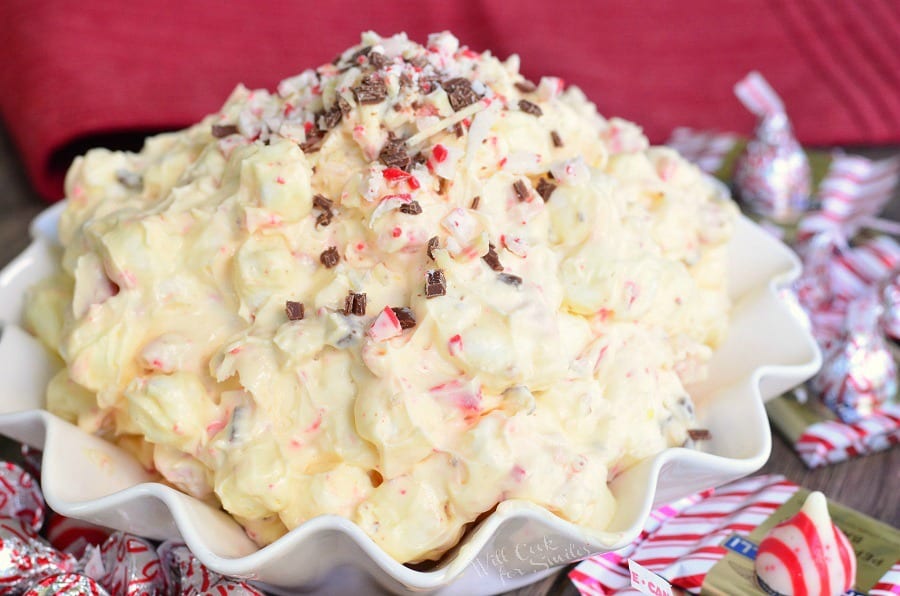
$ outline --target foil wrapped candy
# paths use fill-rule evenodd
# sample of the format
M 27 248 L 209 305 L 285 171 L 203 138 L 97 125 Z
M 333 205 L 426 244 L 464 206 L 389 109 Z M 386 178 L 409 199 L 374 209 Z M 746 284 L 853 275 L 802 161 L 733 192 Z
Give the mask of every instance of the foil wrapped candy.
M 758 72 L 752 72 L 735 86 L 735 93 L 745 106 L 759 117 L 754 138 L 750 139 L 735 164 L 734 184 L 745 207 L 756 214 L 778 224 L 794 223 L 809 210 L 811 198 L 811 173 L 807 156 L 794 136 L 782 101 Z
M 876 218 L 888 200 L 900 166 L 898 159 L 879 162 L 841 157 L 841 170 L 824 182 L 818 193 L 821 204 L 812 212 L 811 177 L 808 159 L 792 133 L 782 101 L 759 73 L 753 72 L 735 85 L 735 93 L 745 106 L 760 118 L 755 134 L 735 163 L 734 184 L 747 210 L 778 226 L 797 224 L 795 247 L 805 263 L 803 274 L 792 289 L 809 320 L 824 357 L 823 367 L 811 383 L 811 389 L 843 422 L 854 424 L 897 395 L 897 365 L 887 343 L 885 332 L 900 340 L 900 246 L 888 236 L 874 236 L 854 242 L 864 228 L 900 236 L 900 224 Z M 853 181 L 875 180 L 884 187 L 875 192 Z

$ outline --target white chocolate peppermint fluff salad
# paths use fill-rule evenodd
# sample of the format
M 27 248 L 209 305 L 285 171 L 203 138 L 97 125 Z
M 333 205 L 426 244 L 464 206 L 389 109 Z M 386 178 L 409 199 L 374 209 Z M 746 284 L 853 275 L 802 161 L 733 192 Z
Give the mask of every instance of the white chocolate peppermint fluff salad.
M 275 93 L 238 86 L 221 110 L 186 130 L 150 137 L 139 154 L 95 149 L 75 161 L 67 176 L 60 273 L 31 289 L 26 323 L 66 364 L 47 389 L 49 411 L 128 449 L 165 481 L 230 513 L 262 545 L 320 514 L 348 517 L 400 563 L 436 559 L 458 542 L 466 526 L 506 499 L 526 499 L 575 524 L 602 531 L 616 510 L 607 482 L 628 465 L 699 435 L 686 385 L 703 377 L 707 361 L 727 327 L 726 252 L 737 210 L 700 171 L 668 148 L 651 146 L 634 123 L 601 117 L 579 90 L 549 76 L 534 84 L 519 75 L 516 55 L 504 61 L 467 49 L 448 33 L 432 35 L 423 47 L 400 35 L 384 38 L 370 32 L 333 62 L 284 80 Z

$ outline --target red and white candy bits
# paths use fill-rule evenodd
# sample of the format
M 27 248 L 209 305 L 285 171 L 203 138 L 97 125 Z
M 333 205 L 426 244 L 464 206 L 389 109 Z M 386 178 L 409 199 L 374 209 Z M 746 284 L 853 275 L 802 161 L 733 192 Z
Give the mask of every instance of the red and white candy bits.
M 227 594 L 237 594 L 255 596 L 265 596 L 261 592 L 242 581 L 222 576 L 204 567 L 183 543 L 171 541 L 166 541 L 157 549 L 170 578 L 170 589 L 175 593 L 185 596 L 223 596 Z
M 156 550 L 151 543 L 143 539 L 117 531 L 99 548 L 102 566 L 102 575 L 96 578 L 114 594 L 132 596 L 150 596 L 167 592 L 167 578 Z
M 759 545 L 755 566 L 760 585 L 769 593 L 787 596 L 838 596 L 853 587 L 856 573 L 856 558 L 846 536 L 832 521 L 828 512 L 826 499 L 821 492 L 813 492 L 807 498 L 802 508 L 795 516 L 772 529 Z

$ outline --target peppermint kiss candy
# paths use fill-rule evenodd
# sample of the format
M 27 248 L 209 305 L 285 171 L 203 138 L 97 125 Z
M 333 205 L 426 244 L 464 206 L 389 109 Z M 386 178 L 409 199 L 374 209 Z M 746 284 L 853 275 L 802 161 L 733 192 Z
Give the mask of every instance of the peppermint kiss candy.
M 102 567 L 102 576 L 92 574 L 114 594 L 131 596 L 165 594 L 167 587 L 167 579 L 157 552 L 147 540 L 117 531 L 107 539 L 100 548 Z
M 809 495 L 800 511 L 791 519 L 778 525 L 770 531 L 759 545 L 755 566 L 760 585 L 767 593 L 786 596 L 797 596 L 820 595 L 839 596 L 852 587 L 855 581 L 856 559 L 848 540 L 842 531 L 832 523 L 827 507 L 827 500 L 821 492 L 814 492 Z
M 872 292 L 851 302 L 847 310 L 846 321 L 846 333 L 825 358 L 822 369 L 813 380 L 813 389 L 821 395 L 825 404 L 847 423 L 854 423 L 869 415 L 878 407 L 897 393 L 897 366 L 888 348 L 880 322 L 883 310 L 877 293 Z
M 32 476 L 15 464 L 8 462 L 0 462 L 0 517 L 19 519 L 36 532 L 40 529 L 43 523 L 45 511 L 45 504 L 40 489 Z
M 760 117 L 753 139 L 749 140 L 745 149 L 735 164 L 734 183 L 743 202 L 752 211 L 776 223 L 782 224 L 795 222 L 810 208 L 811 176 L 808 160 L 800 145 L 794 137 L 782 101 L 759 73 L 752 72 L 735 86 L 735 93 L 746 107 Z
M 75 573 L 66 573 L 46 577 L 30 587 L 22 596 L 109 596 L 109 593 L 94 580 L 89 577 Z
M 220 575 L 204 567 L 183 543 L 170 541 L 161 544 L 158 550 L 169 578 L 170 585 L 174 592 L 186 596 L 220 596 L 226 594 L 237 594 L 253 596 L 264 596 L 261 592 L 255 589 L 245 582 Z
M 73 571 L 76 563 L 74 557 L 66 553 L 60 553 L 38 537 L 30 524 L 19 519 L 0 518 L 0 593 L 20 593 L 33 581 L 47 576 Z

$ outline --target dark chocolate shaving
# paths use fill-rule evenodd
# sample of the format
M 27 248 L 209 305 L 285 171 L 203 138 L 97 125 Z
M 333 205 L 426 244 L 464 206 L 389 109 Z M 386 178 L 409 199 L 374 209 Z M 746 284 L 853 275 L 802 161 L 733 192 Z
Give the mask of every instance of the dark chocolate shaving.
M 534 92 L 538 87 L 532 82 L 526 79 L 522 81 L 518 82 L 514 85 L 520 92 L 527 93 Z
M 447 287 L 446 280 L 443 271 L 440 269 L 435 269 L 426 271 L 425 296 L 428 299 L 439 296 L 445 296 Z
M 391 63 L 391 60 L 381 52 L 372 52 L 367 56 L 369 64 L 377 70 L 380 70 L 387 66 Z
M 481 257 L 488 265 L 491 269 L 497 272 L 501 272 L 504 268 L 500 262 L 498 253 L 497 253 L 493 244 L 489 244 L 489 251 Z
M 540 107 L 536 104 L 524 99 L 523 99 L 518 102 L 519 109 L 524 112 L 538 117 L 542 115 L 542 111 Z
M 521 277 L 515 275 L 504 273 L 498 273 L 498 279 L 502 282 L 511 285 L 517 288 L 521 286 L 522 282 L 523 281 Z
M 391 309 L 397 318 L 401 328 L 403 330 L 411 328 L 416 325 L 416 320 L 414 314 L 410 308 L 406 307 L 391 307 Z
M 343 112 L 339 106 L 335 105 L 330 109 L 326 111 L 322 114 L 322 123 L 324 126 L 325 130 L 329 130 L 337 126 L 341 121 L 343 117 Z
M 360 293 L 350 292 L 346 298 L 344 308 L 342 313 L 346 315 L 365 316 L 367 298 L 365 293 Z
M 708 429 L 688 429 L 687 433 L 690 439 L 694 441 L 711 440 L 711 434 Z
M 480 196 L 475 196 L 472 201 L 471 203 L 471 207 L 470 208 L 476 211 L 480 203 Z
M 408 203 L 401 204 L 398 210 L 402 213 L 412 215 L 417 215 L 422 213 L 422 209 L 420 205 L 417 201 L 413 200 Z
M 438 176 L 438 194 L 442 195 L 445 194 L 450 184 L 449 180 Z
M 410 64 L 417 68 L 421 69 L 428 65 L 428 60 L 426 56 L 422 54 L 419 54 L 405 60 Z
M 383 80 L 377 74 L 373 73 L 364 77 L 358 86 L 352 89 L 358 103 L 363 104 L 377 104 L 384 100 L 387 96 L 387 88 Z
M 333 211 L 325 211 L 317 215 L 315 227 L 327 227 L 332 222 L 333 216 Z
M 223 138 L 238 133 L 238 129 L 236 125 L 224 125 L 214 124 L 211 128 L 211 133 L 213 137 L 218 138 Z
M 553 130 L 550 134 L 552 143 L 555 147 L 559 148 L 564 146 L 562 139 L 557 131 Z
M 527 200 L 530 196 L 526 185 L 523 180 L 519 179 L 513 185 L 513 189 L 517 197 L 520 202 Z
M 332 268 L 337 265 L 340 260 L 340 257 L 336 247 L 332 246 L 327 249 L 320 254 L 320 262 L 327 268 Z
M 455 123 L 452 128 L 454 133 L 457 138 L 461 138 L 464 134 L 465 128 L 461 121 Z
M 143 187 L 143 179 L 140 174 L 124 169 L 118 169 L 116 172 L 116 180 L 123 186 L 132 190 L 141 190 Z
M 333 205 L 333 201 L 327 198 L 321 194 L 316 194 L 313 198 L 313 206 L 324 211 L 331 211 Z
M 388 167 L 395 167 L 407 171 L 412 161 L 407 149 L 404 141 L 400 139 L 391 138 L 385 144 L 379 154 L 379 160 Z
M 305 308 L 303 303 L 289 300 L 285 304 L 285 310 L 288 320 L 293 321 L 303 320 L 305 313 Z
M 434 75 L 423 75 L 419 77 L 419 85 L 418 83 L 419 90 L 424 96 L 434 91 L 437 86 L 438 82 L 438 77 Z
M 359 57 L 363 56 L 367 56 L 372 50 L 372 46 L 366 46 L 355 52 L 350 56 L 349 61 L 355 63 Z
M 302 143 L 300 145 L 301 150 L 305 153 L 311 153 L 320 150 L 324 140 L 324 134 L 319 129 L 314 127 L 307 134 L 306 140 Z
M 426 247 L 427 254 L 430 259 L 434 260 L 433 250 L 439 247 L 439 240 L 436 235 L 428 240 Z
M 557 188 L 557 185 L 550 182 L 546 179 L 542 177 L 538 182 L 536 190 L 545 202 L 547 202 L 555 189 Z
M 462 77 L 458 77 L 442 82 L 442 86 L 447 93 L 450 104 L 454 111 L 458 111 L 478 101 L 480 96 L 472 89 L 471 81 Z

